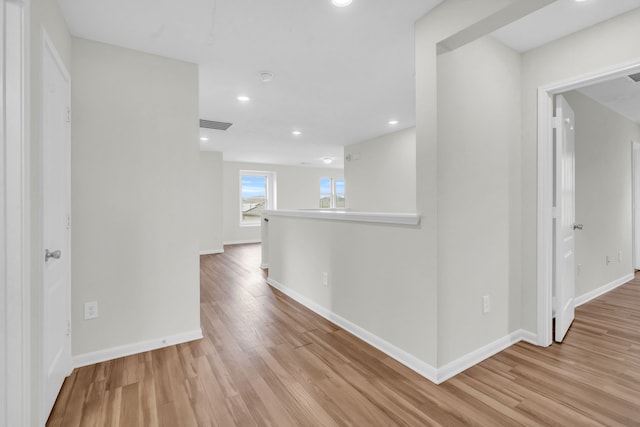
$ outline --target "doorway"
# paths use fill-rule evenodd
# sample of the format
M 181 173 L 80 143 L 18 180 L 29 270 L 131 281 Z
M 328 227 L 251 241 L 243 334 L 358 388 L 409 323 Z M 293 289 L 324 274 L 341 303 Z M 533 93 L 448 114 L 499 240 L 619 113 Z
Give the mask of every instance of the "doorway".
M 553 339 L 552 335 L 553 309 L 553 294 L 554 274 L 556 267 L 555 253 L 558 253 L 557 243 L 554 238 L 554 142 L 554 97 L 559 94 L 616 78 L 640 72 L 640 62 L 635 62 L 618 66 L 604 71 L 597 72 L 577 78 L 541 87 L 538 93 L 538 238 L 538 274 L 537 323 L 538 345 L 545 346 L 551 345 Z M 561 282 L 556 286 L 562 286 Z

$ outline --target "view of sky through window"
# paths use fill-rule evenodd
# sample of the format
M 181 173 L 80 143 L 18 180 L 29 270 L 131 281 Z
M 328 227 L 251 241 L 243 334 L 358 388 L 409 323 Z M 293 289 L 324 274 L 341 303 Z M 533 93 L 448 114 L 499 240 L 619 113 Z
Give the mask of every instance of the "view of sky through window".
M 268 178 L 265 176 L 249 175 L 241 175 L 241 197 L 242 219 L 242 224 L 252 224 L 259 223 L 262 210 L 264 210 L 267 204 L 267 188 Z
M 266 176 L 242 176 L 242 198 L 262 197 L 266 197 Z

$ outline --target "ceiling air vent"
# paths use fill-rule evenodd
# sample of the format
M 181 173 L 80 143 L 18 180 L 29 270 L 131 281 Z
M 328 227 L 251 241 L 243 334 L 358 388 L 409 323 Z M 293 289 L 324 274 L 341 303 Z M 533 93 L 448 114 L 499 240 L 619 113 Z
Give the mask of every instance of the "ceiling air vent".
M 630 78 L 635 82 L 637 83 L 640 82 L 640 73 L 634 73 L 636 74 L 629 75 L 629 79 Z
M 232 123 L 213 121 L 200 119 L 200 127 L 203 128 L 218 130 L 226 131 L 231 125 L 232 127 Z

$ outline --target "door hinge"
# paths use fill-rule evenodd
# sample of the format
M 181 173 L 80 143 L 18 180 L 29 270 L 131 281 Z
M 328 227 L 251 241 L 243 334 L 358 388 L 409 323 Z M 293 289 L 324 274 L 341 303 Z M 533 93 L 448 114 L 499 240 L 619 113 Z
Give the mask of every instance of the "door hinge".
M 560 123 L 559 117 L 552 117 L 552 126 L 554 129 L 559 127 Z
M 67 214 L 67 218 L 66 225 L 67 230 L 69 230 L 71 226 L 70 215 L 71 214 Z
M 70 123 L 70 107 L 67 107 L 67 123 Z
M 67 320 L 67 327 L 66 336 L 70 336 L 71 334 L 71 327 L 70 320 Z

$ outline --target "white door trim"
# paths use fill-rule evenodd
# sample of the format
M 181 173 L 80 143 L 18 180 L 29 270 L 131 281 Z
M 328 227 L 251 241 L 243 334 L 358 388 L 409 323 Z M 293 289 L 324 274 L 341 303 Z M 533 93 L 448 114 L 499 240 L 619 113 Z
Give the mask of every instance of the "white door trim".
M 572 78 L 539 87 L 538 92 L 538 200 L 537 219 L 537 343 L 541 346 L 549 346 L 552 342 L 552 290 L 553 256 L 552 212 L 553 182 L 553 133 L 552 129 L 553 101 L 554 95 L 610 79 L 635 73 L 640 71 L 640 59 L 639 59 Z
M 8 53 L 5 36 L 12 33 L 21 40 L 17 50 L 12 49 L 14 57 L 18 56 L 19 68 L 7 82 L 7 73 L 2 74 L 2 87 L 17 89 L 12 95 L 2 91 L 2 99 L 4 116 L 0 119 L 0 129 L 3 139 L 4 164 L 2 168 L 4 175 L 0 181 L 3 195 L 1 208 L 5 214 L 0 222 L 0 233 L 3 237 L 1 250 L 3 267 L 2 287 L 5 291 L 0 300 L 0 314 L 4 320 L 0 334 L 5 337 L 0 358 L 1 380 L 0 425 L 31 426 L 31 413 L 30 302 L 30 250 L 29 131 L 29 0 L 2 0 L 2 46 L 0 60 L 4 70 L 11 70 L 5 66 Z M 7 18 L 7 4 L 12 6 L 11 13 L 20 14 L 19 18 Z M 11 31 L 5 24 L 5 19 L 13 25 Z

